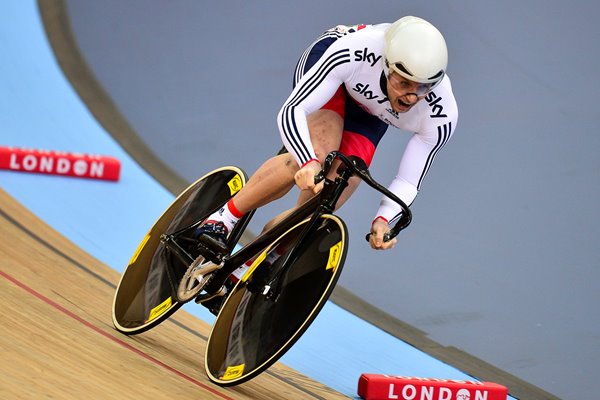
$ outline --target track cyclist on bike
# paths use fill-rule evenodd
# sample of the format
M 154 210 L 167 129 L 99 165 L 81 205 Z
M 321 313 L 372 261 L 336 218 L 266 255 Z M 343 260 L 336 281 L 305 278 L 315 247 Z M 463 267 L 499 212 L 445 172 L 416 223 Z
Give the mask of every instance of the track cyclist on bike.
M 326 31 L 303 53 L 295 69 L 293 91 L 280 110 L 277 120 L 282 140 L 287 151 L 266 161 L 254 174 L 243 188 L 220 210 L 207 218 L 197 231 L 197 235 L 208 235 L 223 244 L 228 234 L 245 213 L 265 205 L 285 195 L 296 184 L 301 190 L 297 204 L 302 204 L 323 186 L 315 185 L 314 177 L 320 170 L 324 158 L 330 151 L 339 150 L 347 156 L 359 156 L 369 165 L 380 140 L 390 125 L 413 134 L 399 161 L 398 173 L 388 188 L 408 205 L 412 203 L 435 157 L 453 134 L 456 127 L 458 112 L 449 77 L 446 73 L 448 55 L 445 41 L 441 33 L 430 23 L 418 17 L 406 16 L 391 24 L 345 26 L 341 25 Z M 392 222 L 399 217 L 400 207 L 384 196 L 375 214 L 371 227 L 370 245 L 374 249 L 382 250 L 392 248 L 396 243 L 396 239 L 384 243 L 383 237 Z M 353 177 L 338 204 L 343 204 L 356 188 L 360 180 Z

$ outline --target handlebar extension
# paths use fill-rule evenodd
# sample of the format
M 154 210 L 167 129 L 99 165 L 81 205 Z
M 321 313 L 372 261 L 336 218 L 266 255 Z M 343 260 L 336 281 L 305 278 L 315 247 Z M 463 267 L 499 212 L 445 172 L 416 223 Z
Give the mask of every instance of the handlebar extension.
M 380 184 L 372 177 L 364 160 L 357 157 L 347 157 L 339 151 L 332 151 L 326 157 L 324 161 L 322 170 L 315 176 L 315 183 L 318 183 L 324 179 L 330 170 L 335 158 L 339 159 L 343 164 L 340 168 L 344 167 L 350 169 L 352 174 L 357 176 L 374 189 L 399 204 L 402 210 L 401 216 L 388 233 L 384 234 L 384 241 L 389 241 L 398 235 L 400 231 L 406 228 L 412 221 L 412 214 L 408 206 L 399 198 L 385 187 Z M 369 241 L 369 237 L 372 233 L 366 234 L 366 240 Z

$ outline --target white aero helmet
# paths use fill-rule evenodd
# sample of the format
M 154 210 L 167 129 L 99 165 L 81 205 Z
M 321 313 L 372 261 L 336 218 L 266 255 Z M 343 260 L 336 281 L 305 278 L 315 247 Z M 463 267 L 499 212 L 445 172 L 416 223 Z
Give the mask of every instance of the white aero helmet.
M 412 16 L 406 16 L 393 23 L 385 33 L 384 60 L 384 69 L 387 76 L 391 70 L 409 80 L 420 83 L 419 94 L 427 93 L 443 79 L 447 66 L 448 57 L 446 43 L 440 31 L 424 19 Z

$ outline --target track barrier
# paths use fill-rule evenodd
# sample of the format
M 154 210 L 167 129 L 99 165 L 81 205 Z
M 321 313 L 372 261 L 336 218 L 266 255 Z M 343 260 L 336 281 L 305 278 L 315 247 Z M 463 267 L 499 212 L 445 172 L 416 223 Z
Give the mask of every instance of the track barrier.
M 392 376 L 377 374 L 362 374 L 359 379 L 358 386 L 358 395 L 366 400 L 507 400 L 508 389 L 501 385 L 489 382 L 468 381 L 445 379 Z
M 95 179 L 113 181 L 118 181 L 120 176 L 120 161 L 113 157 L 108 156 L 45 150 L 38 150 L 15 147 L 0 146 L 0 169 L 15 171 Z

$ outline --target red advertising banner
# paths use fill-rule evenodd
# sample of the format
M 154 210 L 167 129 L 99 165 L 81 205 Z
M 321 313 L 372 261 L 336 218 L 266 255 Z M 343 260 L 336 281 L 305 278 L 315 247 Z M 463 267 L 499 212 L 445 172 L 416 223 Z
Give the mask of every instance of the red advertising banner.
M 377 374 L 362 374 L 358 383 L 358 393 L 364 400 L 507 400 L 508 388 L 495 383 L 444 379 L 392 376 Z
M 66 176 L 113 181 L 119 180 L 120 174 L 120 161 L 114 157 L 106 156 L 43 150 L 39 150 L 11 147 L 0 146 L 0 169 L 15 171 Z

